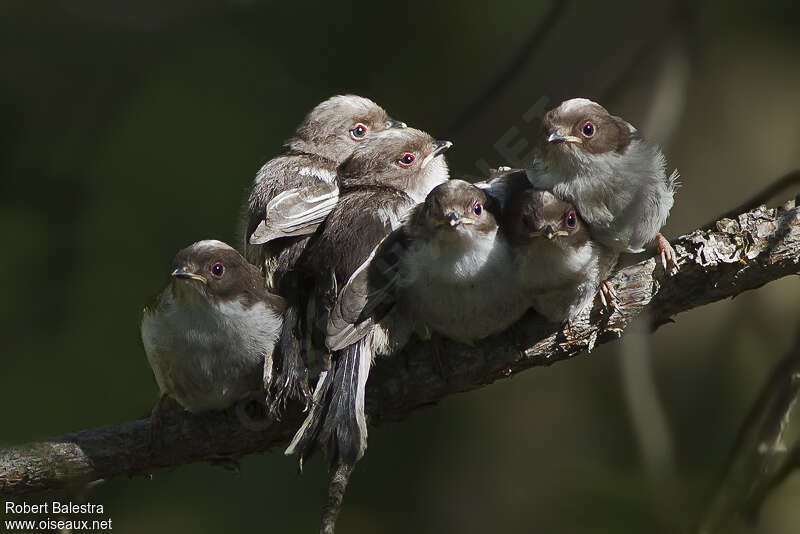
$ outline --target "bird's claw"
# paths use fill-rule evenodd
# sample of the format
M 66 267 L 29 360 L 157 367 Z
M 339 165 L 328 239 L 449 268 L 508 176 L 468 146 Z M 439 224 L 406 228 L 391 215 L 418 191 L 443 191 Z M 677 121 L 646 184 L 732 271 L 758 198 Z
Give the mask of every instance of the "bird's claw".
M 675 250 L 668 241 L 662 234 L 658 234 L 656 238 L 658 250 L 661 259 L 661 263 L 665 273 L 669 275 L 676 275 L 679 271 L 678 258 Z
M 598 293 L 604 309 L 615 308 L 617 307 L 618 296 L 613 286 L 608 279 L 601 282 Z

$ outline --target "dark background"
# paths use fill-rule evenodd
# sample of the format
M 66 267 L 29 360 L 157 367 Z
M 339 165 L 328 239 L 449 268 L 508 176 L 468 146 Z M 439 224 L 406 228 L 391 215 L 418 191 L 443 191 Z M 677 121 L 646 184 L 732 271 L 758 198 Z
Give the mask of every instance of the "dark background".
M 165 282 L 171 258 L 178 249 L 204 237 L 238 244 L 237 215 L 243 196 L 260 165 L 280 151 L 281 144 L 311 107 L 334 93 L 352 92 L 373 98 L 397 118 L 456 143 L 448 158 L 454 175 L 479 174 L 480 160 L 492 165 L 516 163 L 503 137 L 531 142 L 534 130 L 522 115 L 574 96 L 589 96 L 630 121 L 663 147 L 671 166 L 680 169 L 683 182 L 665 234 L 674 237 L 707 222 L 800 164 L 800 9 L 790 0 L 754 7 L 752 2 L 565 3 L 548 33 L 532 47 L 492 97 L 475 108 L 471 104 L 518 55 L 552 5 L 546 2 L 291 3 L 238 0 L 117 3 L 100 0 L 66 0 L 51 2 L 3 2 L 0 11 L 0 223 L 4 251 L 0 265 L 0 444 L 14 444 L 74 430 L 132 420 L 147 414 L 158 395 L 139 340 L 138 325 L 143 302 Z M 671 532 L 694 521 L 713 487 L 740 422 L 772 365 L 789 346 L 800 321 L 800 280 L 792 276 L 736 298 L 686 313 L 656 332 L 598 348 L 590 356 L 531 371 L 471 393 L 454 396 L 401 422 L 371 429 L 369 450 L 354 476 L 339 524 L 341 532 Z M 153 479 L 114 479 L 96 486 L 84 498 L 103 505 L 119 533 L 315 532 L 325 493 L 326 466 L 318 459 L 298 478 L 293 461 L 277 451 L 245 458 L 239 475 L 203 464 L 154 473 Z M 800 478 L 793 477 L 768 502 L 756 533 L 796 533 L 800 514 Z

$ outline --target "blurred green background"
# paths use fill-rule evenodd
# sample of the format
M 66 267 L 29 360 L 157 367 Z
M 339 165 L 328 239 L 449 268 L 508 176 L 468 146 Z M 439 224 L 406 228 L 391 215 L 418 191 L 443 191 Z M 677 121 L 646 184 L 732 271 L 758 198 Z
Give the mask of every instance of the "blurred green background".
M 456 144 L 447 157 L 455 174 L 478 175 L 481 164 L 514 164 L 502 139 L 530 142 L 535 129 L 523 116 L 539 101 L 549 109 L 566 97 L 589 96 L 632 122 L 664 147 L 670 166 L 680 169 L 683 185 L 665 233 L 673 238 L 706 222 L 800 164 L 800 7 L 789 0 L 756 6 L 751 2 L 566 2 L 553 27 L 492 98 L 473 109 L 471 104 L 513 60 L 552 5 L 548 2 L 413 2 L 408 4 L 355 2 L 153 1 L 64 0 L 45 2 L 3 2 L 0 6 L 0 218 L 5 252 L 0 263 L 0 444 L 14 444 L 74 430 L 132 420 L 147 414 L 158 395 L 137 334 L 142 304 L 163 285 L 173 253 L 195 240 L 214 237 L 238 245 L 237 220 L 240 203 L 259 166 L 280 151 L 281 144 L 311 107 L 334 93 L 352 92 L 373 98 L 397 118 Z M 456 395 L 399 423 L 373 428 L 368 453 L 354 475 L 339 523 L 340 532 L 522 532 L 615 533 L 672 532 L 695 521 L 720 472 L 739 425 L 771 366 L 787 349 L 800 322 L 800 280 L 793 276 L 730 300 L 682 314 L 656 332 L 598 348 L 590 356 L 531 371 L 468 394 Z M 104 505 L 118 533 L 315 532 L 325 494 L 326 468 L 318 459 L 298 478 L 293 461 L 276 450 L 244 459 L 239 475 L 203 464 L 156 472 L 152 479 L 115 479 L 96 486 L 85 498 Z M 755 533 L 796 533 L 800 527 L 800 477 L 793 477 L 768 502 Z

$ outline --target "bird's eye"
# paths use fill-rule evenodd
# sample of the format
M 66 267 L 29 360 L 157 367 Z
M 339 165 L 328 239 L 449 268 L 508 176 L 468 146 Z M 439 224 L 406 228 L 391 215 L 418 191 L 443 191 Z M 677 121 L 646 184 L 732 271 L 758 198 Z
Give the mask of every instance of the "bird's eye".
M 588 121 L 583 124 L 581 131 L 582 135 L 587 138 L 591 138 L 595 134 L 596 130 L 595 125 L 590 121 Z
M 210 270 L 212 277 L 216 279 L 220 279 L 223 277 L 225 269 L 223 264 L 220 262 L 216 262 L 211 266 Z
M 480 202 L 476 202 L 473 206 L 473 211 L 475 215 L 479 216 L 482 214 L 483 210 L 482 204 Z
M 401 157 L 397 162 L 401 167 L 410 167 L 414 162 L 416 158 L 414 154 L 406 152 Z
M 367 126 L 362 123 L 356 123 L 350 131 L 350 134 L 353 139 L 358 141 L 364 139 L 366 136 L 368 131 Z
M 577 216 L 575 211 L 571 209 L 566 216 L 565 221 L 567 228 L 571 229 L 575 229 L 576 228 L 577 220 Z

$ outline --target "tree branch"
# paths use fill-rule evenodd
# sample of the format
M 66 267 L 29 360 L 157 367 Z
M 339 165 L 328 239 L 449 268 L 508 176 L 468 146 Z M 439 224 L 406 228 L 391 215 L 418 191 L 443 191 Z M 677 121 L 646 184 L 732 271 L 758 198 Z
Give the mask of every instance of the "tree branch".
M 761 208 L 732 219 L 720 220 L 712 230 L 697 230 L 673 242 L 682 268 L 678 275 L 667 278 L 653 257 L 618 271 L 613 279 L 621 306 L 608 314 L 597 307 L 577 318 L 569 328 L 560 328 L 529 314 L 508 331 L 471 346 L 445 342 L 446 379 L 441 376 L 429 343 L 413 344 L 397 357 L 379 361 L 368 384 L 367 408 L 372 423 L 403 418 L 408 413 L 454 393 L 471 390 L 529 368 L 565 360 L 592 349 L 597 344 L 617 339 L 640 313 L 646 310 L 656 326 L 669 321 L 674 314 L 730 297 L 800 271 L 800 209 L 793 206 L 784 210 Z M 290 409 L 283 420 L 259 431 L 230 412 L 195 415 L 179 413 L 165 415 L 161 424 L 161 447 L 149 448 L 149 421 L 143 420 L 63 435 L 54 439 L 0 451 L 0 496 L 15 496 L 42 490 L 69 489 L 93 480 L 146 474 L 155 470 L 200 461 L 228 461 L 255 452 L 262 452 L 290 438 L 304 415 Z

